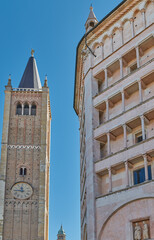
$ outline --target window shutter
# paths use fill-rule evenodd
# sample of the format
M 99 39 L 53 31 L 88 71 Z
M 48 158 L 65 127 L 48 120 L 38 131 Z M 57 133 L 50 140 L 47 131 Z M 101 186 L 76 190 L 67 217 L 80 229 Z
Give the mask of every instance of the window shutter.
M 134 185 L 138 184 L 138 180 L 137 173 L 138 172 L 134 171 Z
M 153 180 L 152 179 L 151 166 L 150 164 L 148 167 L 148 176 L 149 180 Z

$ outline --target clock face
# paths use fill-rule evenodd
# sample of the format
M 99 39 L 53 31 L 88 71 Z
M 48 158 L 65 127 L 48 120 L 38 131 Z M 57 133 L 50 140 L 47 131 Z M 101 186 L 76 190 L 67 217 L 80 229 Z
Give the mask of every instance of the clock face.
M 12 188 L 11 191 L 14 198 L 21 199 L 26 199 L 30 198 L 33 192 L 33 190 L 31 186 L 27 183 L 23 182 L 18 182 L 20 183 L 16 183 Z

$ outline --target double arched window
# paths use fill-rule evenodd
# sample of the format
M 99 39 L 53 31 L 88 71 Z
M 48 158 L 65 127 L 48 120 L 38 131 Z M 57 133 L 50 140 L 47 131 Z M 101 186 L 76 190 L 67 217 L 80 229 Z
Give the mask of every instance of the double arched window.
M 32 103 L 32 105 L 27 103 L 27 102 L 23 104 L 19 103 L 17 103 L 16 108 L 16 115 L 31 115 L 35 116 L 36 114 L 36 104 L 34 103 Z
M 19 175 L 22 176 L 26 176 L 27 174 L 27 168 L 25 167 L 21 167 L 20 170 Z

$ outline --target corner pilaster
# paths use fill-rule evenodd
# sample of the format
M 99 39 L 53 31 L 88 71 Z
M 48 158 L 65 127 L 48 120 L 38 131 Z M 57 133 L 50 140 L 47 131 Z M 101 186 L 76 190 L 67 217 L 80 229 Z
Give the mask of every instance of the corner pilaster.
M 10 114 L 11 96 L 11 89 L 12 91 L 11 82 L 9 78 L 8 84 L 9 85 L 5 86 L 5 102 L 4 106 L 3 125 L 3 129 L 1 147 L 1 153 L 0 172 L 0 239 L 2 239 L 3 231 L 4 213 L 4 205 L 5 191 L 6 175 L 7 157 L 8 136 L 9 132 L 9 124 Z
M 49 164 L 50 158 L 48 149 L 50 144 L 48 140 L 48 132 L 50 132 L 50 120 L 51 120 L 49 107 L 49 89 L 46 82 L 43 88 L 42 86 L 42 103 L 41 124 L 41 150 L 40 171 L 39 198 L 39 202 L 38 231 L 38 240 L 48 240 L 48 214 L 49 208 L 48 210 L 49 204 L 48 182 L 49 180 Z

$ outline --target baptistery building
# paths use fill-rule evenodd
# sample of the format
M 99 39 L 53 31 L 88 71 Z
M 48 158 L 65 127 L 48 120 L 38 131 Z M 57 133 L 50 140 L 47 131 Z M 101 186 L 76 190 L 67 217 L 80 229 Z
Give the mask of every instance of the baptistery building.
M 80 182 L 81 190 L 80 194 L 81 216 L 81 240 L 133 240 L 154 239 L 154 46 L 154 0 L 124 0 L 104 18 L 100 22 L 96 17 L 91 6 L 88 19 L 85 24 L 85 34 L 80 41 L 77 47 L 74 98 L 74 108 L 80 123 Z

